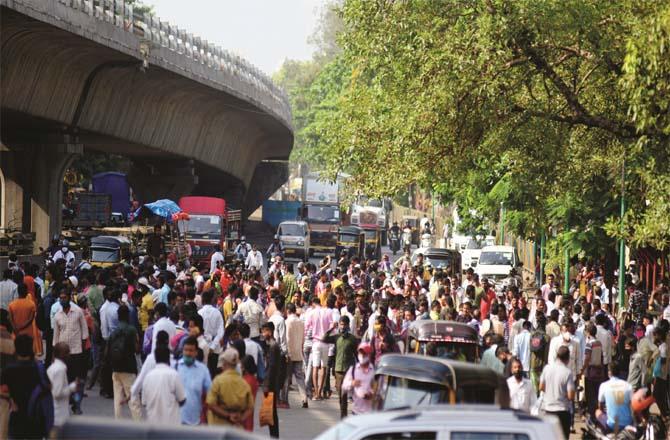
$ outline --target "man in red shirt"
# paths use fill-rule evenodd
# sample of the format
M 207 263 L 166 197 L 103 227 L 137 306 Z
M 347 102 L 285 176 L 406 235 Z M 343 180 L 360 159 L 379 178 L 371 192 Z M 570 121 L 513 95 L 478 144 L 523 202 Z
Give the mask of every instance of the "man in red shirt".
M 481 319 L 483 320 L 489 318 L 489 314 L 493 300 L 496 298 L 495 291 L 489 283 L 487 279 L 482 279 L 482 287 L 484 288 L 484 292 L 481 299 L 480 305 Z

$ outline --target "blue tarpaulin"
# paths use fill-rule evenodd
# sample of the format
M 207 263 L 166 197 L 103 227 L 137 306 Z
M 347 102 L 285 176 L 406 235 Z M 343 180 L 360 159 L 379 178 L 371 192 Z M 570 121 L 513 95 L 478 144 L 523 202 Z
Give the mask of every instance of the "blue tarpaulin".
M 168 199 L 162 199 L 151 203 L 146 204 L 139 208 L 135 213 L 135 218 L 142 218 L 152 214 L 161 217 L 165 218 L 168 222 L 172 222 L 172 215 L 182 211 L 176 203 Z

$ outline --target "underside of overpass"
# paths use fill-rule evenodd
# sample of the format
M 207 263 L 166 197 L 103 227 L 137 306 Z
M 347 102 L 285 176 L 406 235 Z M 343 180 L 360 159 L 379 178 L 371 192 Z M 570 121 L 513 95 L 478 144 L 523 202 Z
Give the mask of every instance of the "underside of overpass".
M 133 168 L 129 174 L 130 183 L 144 201 L 193 194 L 223 197 L 248 215 L 287 179 L 286 164 L 267 160 L 287 159 L 293 145 L 293 133 L 289 122 L 223 85 L 213 83 L 175 60 L 170 59 L 164 48 L 152 48 L 147 69 L 142 67 L 138 39 L 106 23 L 88 23 L 88 16 L 68 15 L 69 24 L 50 22 L 52 17 L 35 9 L 23 10 L 7 0 L 0 0 L 0 38 L 2 46 L 0 65 L 0 137 L 1 227 L 37 232 L 37 245 L 47 245 L 49 236 L 60 231 L 60 209 L 62 202 L 62 179 L 65 169 L 81 154 L 104 151 L 132 158 Z M 94 38 L 86 32 L 91 29 L 99 31 Z M 59 2 L 44 0 L 58 8 Z M 69 29 L 79 20 L 78 27 Z

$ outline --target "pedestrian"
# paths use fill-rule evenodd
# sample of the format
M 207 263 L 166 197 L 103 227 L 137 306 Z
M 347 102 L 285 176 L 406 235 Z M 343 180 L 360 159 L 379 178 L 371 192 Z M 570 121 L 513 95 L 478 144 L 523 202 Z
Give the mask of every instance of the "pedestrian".
M 614 361 L 609 364 L 609 379 L 600 385 L 598 393 L 598 420 L 602 422 L 613 432 L 621 432 L 624 428 L 635 424 L 635 419 L 633 415 L 631 405 L 633 398 L 633 388 L 631 384 L 619 377 L 621 370 L 618 362 Z
M 603 345 L 597 338 L 597 328 L 592 322 L 588 322 L 585 327 L 586 338 L 585 345 L 584 362 L 582 372 L 585 383 L 585 394 L 588 414 L 592 417 L 595 417 L 597 406 L 598 408 L 598 391 L 600 386 L 606 379 L 607 371 L 604 362 Z
M 322 307 L 320 299 L 315 295 L 312 299 L 312 308 L 308 313 L 306 317 L 306 327 L 311 330 L 313 343 L 312 348 L 312 363 L 313 377 L 312 382 L 314 387 L 313 400 L 322 400 L 324 395 L 322 395 L 328 358 L 329 345 L 321 340 L 326 332 L 332 328 L 334 324 L 331 309 Z
M 561 346 L 557 348 L 556 361 L 547 365 L 544 369 L 540 378 L 540 390 L 544 392 L 543 403 L 543 410 L 548 414 L 555 415 L 559 420 L 564 434 L 564 438 L 568 439 L 570 431 L 572 402 L 575 396 L 575 384 L 573 372 L 568 366 L 570 361 L 570 349 L 566 346 Z
M 15 341 L 16 361 L 3 369 L 0 375 L 0 393 L 3 398 L 9 398 L 11 402 L 11 412 L 9 413 L 8 438 L 13 439 L 29 439 L 46 437 L 53 424 L 53 401 L 51 405 L 51 414 L 42 414 L 46 417 L 39 417 L 33 412 L 29 411 L 29 402 L 34 391 L 40 386 L 45 394 L 41 395 L 39 404 L 44 398 L 46 406 L 52 397 L 49 391 L 49 382 L 44 365 L 40 361 L 36 361 L 34 357 L 32 338 L 28 335 L 19 335 Z
M 249 385 L 254 403 L 256 398 L 259 386 L 259 382 L 257 378 L 257 373 L 256 364 L 253 357 L 247 355 L 241 360 L 242 372 L 242 376 L 245 381 Z M 252 410 L 248 416 L 243 421 L 243 426 L 246 431 L 253 432 L 254 420 L 254 411 Z
M 54 332 L 53 341 L 54 347 L 59 343 L 65 343 L 69 348 L 69 355 L 67 358 L 67 371 L 68 381 L 72 383 L 77 377 L 83 382 L 86 377 L 85 373 L 88 360 L 85 358 L 84 349 L 85 340 L 89 338 L 88 327 L 84 316 L 80 308 L 71 302 L 69 291 L 63 288 L 60 293 L 59 303 L 61 308 L 56 314 L 54 320 Z M 79 387 L 72 395 L 71 400 L 73 413 L 77 415 L 81 414 L 81 401 L 83 397 L 83 387 Z
M 245 344 L 245 354 L 252 357 L 255 361 L 257 373 L 256 374 L 259 382 L 263 382 L 265 375 L 265 365 L 263 349 L 259 343 L 250 338 L 250 329 L 249 325 L 243 322 L 239 327 L 240 336 Z
M 100 363 L 101 385 L 100 394 L 104 397 L 109 398 L 113 398 L 113 393 L 112 370 L 109 355 L 109 337 L 119 325 L 118 316 L 119 300 L 121 296 L 119 289 L 115 286 L 108 286 L 103 289 L 103 294 L 105 301 L 100 309 L 101 330 L 101 334 L 103 341 Z
M 177 364 L 177 369 L 185 390 L 186 400 L 185 404 L 181 408 L 181 423 L 185 425 L 197 425 L 202 423 L 201 416 L 203 412 L 203 401 L 206 397 L 212 385 L 209 369 L 201 362 L 197 360 L 198 350 L 198 341 L 196 337 L 192 336 L 188 336 L 183 343 L 182 357 Z
M 283 399 L 288 403 L 288 394 L 289 384 L 294 377 L 302 402 L 302 407 L 307 409 L 308 405 L 305 383 L 305 370 L 303 360 L 303 350 L 305 335 L 305 325 L 296 314 L 297 309 L 295 304 L 290 303 L 286 306 L 288 315 L 286 322 L 287 356 L 287 370 L 286 379 L 283 386 L 282 392 L 284 395 Z
M 224 336 L 224 323 L 222 313 L 215 307 L 216 301 L 216 292 L 213 288 L 202 293 L 202 300 L 203 306 L 197 313 L 202 317 L 204 332 L 204 337 L 209 346 L 208 355 L 206 362 L 210 372 L 211 378 L 215 377 L 217 373 L 218 358 L 222 350 L 221 341 Z
M 352 415 L 364 414 L 370 412 L 372 408 L 374 369 L 371 358 L 372 350 L 371 344 L 364 342 L 357 347 L 357 363 L 349 368 L 342 382 L 342 391 L 347 395 L 351 395 L 353 403 Z
M 227 348 L 219 357 L 218 367 L 223 371 L 214 378 L 206 399 L 208 411 L 207 419 L 209 425 L 228 425 L 242 428 L 244 420 L 253 414 L 254 401 L 249 384 L 244 380 L 236 370 L 239 362 L 239 352 L 233 348 Z
M 155 225 L 153 234 L 149 235 L 147 239 L 147 254 L 153 258 L 158 261 L 160 257 L 165 251 L 164 241 L 161 232 L 161 225 Z
M 28 292 L 26 285 L 22 283 L 17 288 L 18 298 L 12 301 L 8 306 L 8 310 L 11 323 L 15 336 L 22 334 L 30 335 L 33 338 L 34 352 L 38 358 L 42 353 L 42 337 L 36 324 L 37 308 L 36 303 Z
M 168 307 L 166 303 L 157 303 L 154 309 L 156 322 L 153 324 L 153 328 L 151 349 L 154 350 L 156 346 L 156 339 L 159 332 L 164 331 L 168 334 L 170 340 L 175 336 L 176 332 L 176 326 L 174 322 L 168 317 Z
M 512 352 L 521 362 L 523 367 L 523 373 L 524 377 L 529 378 L 530 376 L 530 364 L 531 350 L 530 352 L 531 344 L 531 333 L 532 325 L 530 321 L 523 321 L 522 330 L 514 339 L 514 348 Z
M 70 415 L 69 406 L 70 396 L 77 391 L 79 378 L 72 382 L 68 381 L 67 368 L 66 364 L 70 353 L 69 346 L 65 343 L 61 342 L 54 345 L 54 361 L 47 370 L 47 374 L 51 384 L 51 390 L 54 403 L 54 426 L 62 426 L 65 421 Z
M 273 424 L 269 426 L 270 436 L 274 438 L 279 438 L 279 432 L 277 410 L 277 406 L 279 394 L 282 383 L 280 379 L 281 357 L 281 350 L 278 343 L 274 340 L 274 324 L 271 322 L 267 322 L 262 325 L 262 336 L 265 343 L 266 375 L 263 384 L 263 391 L 266 398 L 269 393 L 273 393 L 272 414 L 273 412 Z
M 539 392 L 539 379 L 544 368 L 548 361 L 548 356 L 550 339 L 545 330 L 547 321 L 546 317 L 542 314 L 538 314 L 536 318 L 537 328 L 531 333 L 530 344 L 530 378 L 537 395 Z
M 350 321 L 348 316 L 341 316 L 339 320 L 339 334 L 332 334 L 334 329 L 328 330 L 322 340 L 330 344 L 334 344 L 336 356 L 334 368 L 335 374 L 336 386 L 338 394 L 340 411 L 340 417 L 345 418 L 348 414 L 348 398 L 347 393 L 343 391 L 343 383 L 345 375 L 356 362 L 357 348 L 360 342 L 350 331 Z
M 129 310 L 126 305 L 122 305 L 117 310 L 119 324 L 109 337 L 109 355 L 112 372 L 112 376 L 114 400 L 114 416 L 118 419 L 122 418 L 122 407 L 125 403 L 129 404 L 132 419 L 138 421 L 141 417 L 141 408 L 136 400 L 131 400 L 131 387 L 137 376 L 137 363 L 136 354 L 139 353 L 139 339 L 136 328 L 129 323 Z
M 278 397 L 278 408 L 289 409 L 288 397 L 287 393 L 284 395 L 284 387 L 287 377 L 287 362 L 286 360 L 288 352 L 286 337 L 286 323 L 283 315 L 284 311 L 284 299 L 278 291 L 274 291 L 275 295 L 273 301 L 275 308 L 275 310 L 269 318 L 269 322 L 272 322 L 274 326 L 274 331 L 273 338 L 277 343 L 281 351 L 279 370 L 280 371 L 279 376 L 281 387 L 280 395 Z
M 655 358 L 652 371 L 653 379 L 653 394 L 662 417 L 666 419 L 670 416 L 670 405 L 668 401 L 668 390 L 669 370 L 666 341 L 667 335 L 667 331 L 659 325 L 653 331 L 652 335 L 654 344 L 658 346 L 658 354 Z
M 233 318 L 237 320 L 241 320 L 249 326 L 250 332 L 250 338 L 258 343 L 260 335 L 260 327 L 265 320 L 264 309 L 258 302 L 259 295 L 259 291 L 255 286 L 251 286 L 248 291 L 248 297 L 238 307 L 238 309 Z
M 537 399 L 537 397 L 530 379 L 526 378 L 523 368 L 523 364 L 521 360 L 517 358 L 511 359 L 511 369 L 512 375 L 507 380 L 507 385 L 509 390 L 510 400 L 510 408 L 530 413 L 531 409 L 535 404 Z
M 170 353 L 168 348 L 164 346 L 157 346 L 153 353 L 155 358 L 156 364 L 155 368 L 149 372 L 143 382 L 141 394 L 141 402 L 146 407 L 147 419 L 152 423 L 166 425 L 172 425 L 179 424 L 181 420 L 180 407 L 185 404 L 186 396 L 182 382 L 178 373 L 175 369 L 170 367 Z

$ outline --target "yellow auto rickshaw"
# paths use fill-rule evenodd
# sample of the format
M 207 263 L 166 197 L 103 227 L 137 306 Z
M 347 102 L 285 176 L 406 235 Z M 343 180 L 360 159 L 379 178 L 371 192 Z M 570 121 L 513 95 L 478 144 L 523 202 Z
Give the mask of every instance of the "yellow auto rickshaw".
M 124 254 L 129 251 L 131 242 L 127 237 L 121 236 L 98 236 L 92 238 L 90 247 L 91 255 L 90 261 L 92 265 L 106 267 L 120 263 Z
M 338 235 L 336 249 L 336 255 L 339 259 L 342 255 L 344 251 L 349 258 L 355 257 L 364 258 L 365 256 L 365 251 L 366 239 L 364 231 L 360 228 L 355 226 L 342 226 L 338 228 Z

